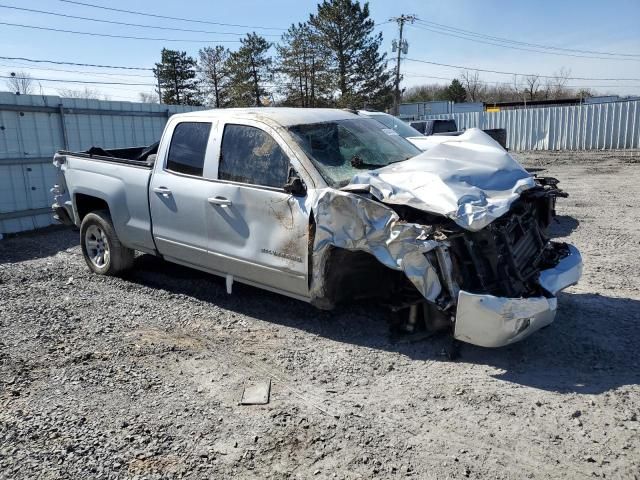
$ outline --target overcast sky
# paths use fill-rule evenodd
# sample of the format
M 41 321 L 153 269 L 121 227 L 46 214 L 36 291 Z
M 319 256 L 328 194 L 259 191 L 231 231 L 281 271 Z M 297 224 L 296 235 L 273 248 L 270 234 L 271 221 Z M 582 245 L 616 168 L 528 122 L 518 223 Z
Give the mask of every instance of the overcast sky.
M 461 69 L 415 62 L 410 59 L 495 71 L 552 75 L 563 67 L 570 70 L 572 76 L 594 80 L 570 80 L 568 85 L 592 87 L 599 92 L 640 95 L 640 0 L 596 0 L 486 1 L 458 0 L 454 2 L 417 0 L 372 0 L 370 4 L 371 15 L 384 35 L 384 47 L 391 57 L 391 40 L 397 36 L 397 24 L 384 22 L 401 14 L 415 14 L 422 22 L 405 28 L 410 50 L 402 66 L 405 77 L 403 87 L 426 83 L 444 83 L 460 74 Z M 149 68 L 157 61 L 162 47 L 184 50 L 196 57 L 199 48 L 225 40 L 228 47 L 235 49 L 239 36 L 254 29 L 274 42 L 292 22 L 304 21 L 315 9 L 316 1 L 288 0 L 253 1 L 247 0 L 220 1 L 206 0 L 78 0 L 85 3 L 242 26 L 237 27 L 185 22 L 110 11 L 53 0 L 0 0 L 0 18 L 0 22 L 104 34 L 188 40 L 194 41 L 165 41 L 124 39 L 66 33 L 5 25 L 0 25 L 0 56 Z M 155 81 L 151 72 L 33 63 L 15 60 L 0 59 L 0 76 L 21 70 L 37 78 L 52 79 L 151 84 Z M 199 33 L 116 25 L 9 9 L 1 7 L 13 6 L 97 19 L 176 28 L 202 30 L 221 33 Z M 154 87 L 141 85 L 87 85 L 108 95 L 114 100 L 138 100 L 138 92 L 151 92 Z M 60 88 L 81 89 L 85 86 L 41 80 L 40 84 L 45 94 L 56 94 Z M 481 79 L 488 82 L 513 82 L 513 75 L 480 72 Z M 547 47 L 558 47 L 565 50 L 549 49 L 513 42 L 508 49 L 503 40 L 490 40 L 488 36 Z M 483 34 L 469 39 L 469 34 L 452 28 Z M 0 90 L 6 90 L 4 79 L 0 79 Z

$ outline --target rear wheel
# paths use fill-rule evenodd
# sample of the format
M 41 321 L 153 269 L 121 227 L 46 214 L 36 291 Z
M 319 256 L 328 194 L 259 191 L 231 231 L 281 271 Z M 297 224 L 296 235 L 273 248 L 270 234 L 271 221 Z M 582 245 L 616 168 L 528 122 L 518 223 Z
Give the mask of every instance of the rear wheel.
M 83 255 L 88 266 L 95 273 L 103 275 L 117 275 L 126 271 L 132 266 L 134 258 L 134 250 L 127 248 L 121 244 L 116 234 L 108 211 L 101 210 L 88 213 L 83 219 L 80 230 L 80 238 Z

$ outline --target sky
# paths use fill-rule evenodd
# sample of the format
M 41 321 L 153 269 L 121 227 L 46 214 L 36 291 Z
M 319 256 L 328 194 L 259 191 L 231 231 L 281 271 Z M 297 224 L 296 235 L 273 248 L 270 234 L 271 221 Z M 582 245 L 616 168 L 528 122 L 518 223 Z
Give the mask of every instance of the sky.
M 429 0 L 370 0 L 371 15 L 384 37 L 383 46 L 389 57 L 389 67 L 395 67 L 395 56 L 391 51 L 391 41 L 398 36 L 398 25 L 388 20 L 403 14 L 414 14 L 421 21 L 404 28 L 410 51 L 402 62 L 403 88 L 427 83 L 447 83 L 462 72 L 461 67 L 508 72 L 504 74 L 479 72 L 481 80 L 490 83 L 515 81 L 511 73 L 553 75 L 562 68 L 569 70 L 572 77 L 586 78 L 569 80 L 570 86 L 591 88 L 601 93 L 640 95 L 640 0 L 541 0 L 537 1 L 459 0 L 452 2 Z M 250 1 L 188 0 L 77 0 L 86 3 L 167 16 L 236 25 L 230 26 L 172 20 L 112 11 L 56 0 L 0 0 L 0 57 L 22 57 L 31 59 L 144 68 L 152 68 L 163 47 L 182 50 L 195 57 L 200 48 L 224 42 L 229 48 L 237 48 L 239 38 L 252 30 L 275 42 L 291 23 L 305 21 L 316 8 L 317 1 L 295 0 Z M 140 92 L 153 92 L 154 76 L 149 70 L 130 70 L 37 63 L 0 58 L 0 77 L 21 70 L 39 79 L 38 93 L 57 95 L 60 89 L 82 90 L 85 86 L 115 100 L 138 100 Z M 159 28 L 117 25 L 17 10 L 5 7 L 17 7 L 102 20 L 151 25 Z M 85 35 L 29 28 L 24 26 L 70 30 L 97 34 L 172 39 L 180 41 L 128 39 Z M 93 82 L 116 82 L 124 85 L 64 83 L 71 80 Z M 200 33 L 167 30 L 163 27 L 199 30 L 218 33 Z M 490 40 L 487 36 L 509 39 L 508 48 L 503 40 Z M 449 67 L 418 62 L 414 60 L 453 65 Z M 484 35 L 471 37 L 460 29 Z M 0 90 L 6 90 L 5 79 L 0 78 Z

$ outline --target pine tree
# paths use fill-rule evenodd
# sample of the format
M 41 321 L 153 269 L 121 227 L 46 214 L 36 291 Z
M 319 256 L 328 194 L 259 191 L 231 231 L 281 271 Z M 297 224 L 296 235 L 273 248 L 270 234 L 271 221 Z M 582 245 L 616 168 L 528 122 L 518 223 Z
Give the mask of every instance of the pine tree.
M 265 82 L 271 81 L 273 77 L 272 66 L 272 59 L 267 53 L 271 46 L 268 41 L 254 32 L 241 39 L 241 47 L 236 51 L 231 53 L 227 62 L 230 81 L 230 86 L 229 90 L 231 102 L 234 106 L 263 106 L 265 99 L 270 93 Z
M 314 28 L 320 44 L 330 59 L 334 86 L 339 93 L 338 105 L 355 107 L 372 106 L 383 108 L 391 103 L 391 72 L 387 69 L 386 54 L 380 54 L 380 46 L 382 42 L 382 33 L 374 34 L 374 21 L 370 18 L 368 2 L 361 6 L 360 1 L 346 0 L 325 0 L 317 7 L 317 13 L 310 15 L 309 23 Z
M 186 52 L 180 52 L 163 48 L 161 55 L 161 62 L 155 64 L 154 73 L 158 79 L 162 92 L 162 99 L 165 104 L 196 105 L 201 105 L 200 98 L 200 94 L 196 79 L 196 61 L 191 57 L 187 56 Z
M 456 103 L 461 103 L 466 100 L 467 94 L 466 90 L 458 79 L 453 79 L 451 83 L 445 92 L 447 100 L 452 101 Z
M 214 47 L 205 47 L 199 51 L 199 58 L 198 71 L 203 91 L 203 93 L 207 98 L 208 103 L 216 108 L 223 108 L 229 105 L 229 75 L 226 63 L 230 54 L 229 50 L 219 44 Z
M 281 43 L 277 45 L 278 59 L 278 65 L 277 69 L 283 80 L 280 94 L 284 96 L 283 104 L 292 106 L 309 107 L 327 106 L 330 102 L 331 92 L 330 76 L 328 72 L 328 63 L 322 51 L 317 45 L 317 39 L 308 23 L 299 23 L 296 27 L 294 23 L 282 36 Z

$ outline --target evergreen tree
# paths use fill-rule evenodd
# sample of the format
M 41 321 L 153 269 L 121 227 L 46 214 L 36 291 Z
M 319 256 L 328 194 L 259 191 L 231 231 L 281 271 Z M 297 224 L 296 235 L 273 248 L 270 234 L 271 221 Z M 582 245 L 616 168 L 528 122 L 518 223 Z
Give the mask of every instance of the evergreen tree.
M 241 47 L 236 51 L 231 53 L 226 64 L 228 68 L 230 83 L 229 93 L 231 101 L 234 106 L 263 106 L 265 98 L 270 93 L 265 84 L 273 79 L 272 64 L 272 59 L 267 53 L 271 46 L 267 40 L 254 32 L 246 35 L 241 41 Z
M 456 103 L 460 103 L 465 102 L 467 95 L 466 90 L 458 79 L 453 79 L 451 83 L 447 88 L 445 93 L 446 95 L 446 99 L 452 101 Z
M 330 102 L 331 92 L 330 76 L 328 72 L 328 63 L 324 54 L 317 46 L 317 39 L 308 23 L 300 23 L 292 25 L 282 36 L 282 43 L 277 45 L 278 59 L 278 72 L 283 78 L 282 86 L 280 92 L 284 97 L 283 104 L 292 106 L 309 107 L 327 106 Z
M 161 62 L 155 64 L 154 73 L 158 79 L 162 92 L 162 97 L 163 103 L 169 104 L 192 105 L 201 105 L 200 98 L 200 94 L 196 79 L 196 61 L 191 57 L 187 56 L 186 52 L 180 52 L 163 48 L 161 55 Z
M 226 63 L 230 54 L 229 50 L 219 44 L 214 47 L 205 47 L 199 51 L 199 59 L 198 70 L 203 92 L 207 99 L 207 103 L 217 108 L 223 108 L 229 105 L 229 75 Z
M 314 28 L 320 44 L 331 62 L 331 70 L 334 82 L 334 86 L 339 93 L 338 105 L 355 107 L 372 106 L 380 108 L 390 105 L 392 99 L 391 72 L 387 69 L 386 54 L 380 54 L 380 46 L 382 42 L 382 33 L 374 34 L 374 21 L 370 18 L 368 2 L 361 6 L 360 1 L 346 0 L 324 0 L 317 8 L 317 13 L 310 15 L 309 23 Z

